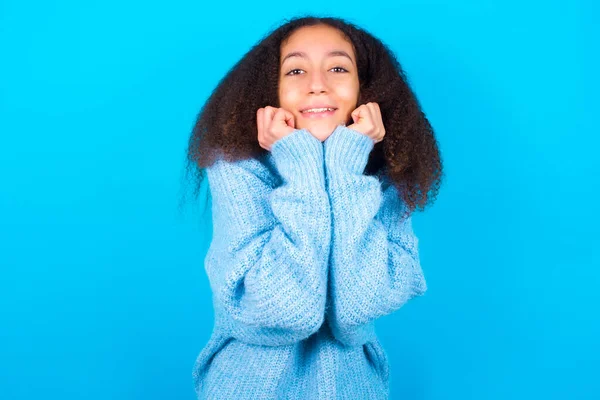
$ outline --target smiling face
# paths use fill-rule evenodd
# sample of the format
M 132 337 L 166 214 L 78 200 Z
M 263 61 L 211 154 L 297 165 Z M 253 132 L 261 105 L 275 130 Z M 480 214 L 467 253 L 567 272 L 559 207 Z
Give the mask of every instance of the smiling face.
M 280 106 L 293 114 L 296 129 L 306 129 L 323 142 L 339 124 L 346 124 L 352 121 L 351 114 L 357 106 L 359 91 L 359 83 L 355 55 L 352 44 L 346 40 L 340 31 L 327 25 L 305 26 L 293 32 L 281 45 L 279 84 L 278 93 Z M 333 110 L 319 110 L 324 107 L 333 108 Z M 306 111 L 313 108 L 312 112 Z

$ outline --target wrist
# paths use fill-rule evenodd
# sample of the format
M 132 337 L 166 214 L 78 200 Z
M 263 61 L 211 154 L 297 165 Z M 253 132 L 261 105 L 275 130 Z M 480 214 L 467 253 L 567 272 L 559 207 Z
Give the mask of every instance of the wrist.
M 368 136 L 360 132 L 342 125 L 338 125 L 334 131 L 324 143 L 324 157 L 326 166 L 337 166 L 356 173 L 362 173 L 368 161 L 369 155 L 375 144 L 373 140 Z

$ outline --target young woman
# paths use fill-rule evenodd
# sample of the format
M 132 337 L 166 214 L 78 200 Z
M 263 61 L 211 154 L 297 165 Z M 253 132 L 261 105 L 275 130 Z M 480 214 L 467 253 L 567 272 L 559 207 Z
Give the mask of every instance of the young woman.
M 427 290 L 419 260 L 418 243 L 412 228 L 410 214 L 436 197 L 442 175 L 442 164 L 433 131 L 392 52 L 380 41 L 354 25 L 337 18 L 300 17 L 288 21 L 259 42 L 223 78 L 202 109 L 189 142 L 188 162 L 199 171 L 199 183 L 207 175 L 212 198 L 213 238 L 204 264 L 213 294 L 215 322 L 212 336 L 197 358 L 193 374 L 198 399 L 387 399 L 389 395 L 389 367 L 386 354 L 376 336 L 374 322 Z

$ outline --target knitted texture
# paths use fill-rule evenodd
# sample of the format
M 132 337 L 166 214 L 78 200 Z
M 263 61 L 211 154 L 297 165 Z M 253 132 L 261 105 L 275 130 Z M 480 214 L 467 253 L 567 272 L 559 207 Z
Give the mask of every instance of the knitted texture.
M 212 200 L 213 238 L 205 260 L 205 267 L 212 291 L 215 316 L 214 331 L 197 358 L 193 368 L 194 388 L 199 399 L 389 399 L 389 368 L 386 354 L 376 336 L 374 322 L 378 317 L 392 313 L 413 297 L 425 293 L 426 287 L 418 256 L 418 241 L 413 232 L 410 217 L 400 218 L 404 209 L 395 187 L 363 173 L 374 141 L 359 132 L 339 124 L 324 144 L 304 129 L 297 129 L 274 143 L 269 154 L 262 160 L 252 159 L 230 162 L 221 159 L 207 169 Z

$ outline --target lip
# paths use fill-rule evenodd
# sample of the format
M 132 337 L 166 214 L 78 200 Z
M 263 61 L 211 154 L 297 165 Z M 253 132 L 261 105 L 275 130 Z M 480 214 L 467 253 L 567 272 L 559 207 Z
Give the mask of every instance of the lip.
M 331 111 L 316 112 L 304 113 L 306 112 L 301 112 L 302 117 L 307 118 L 321 118 L 328 117 L 334 115 L 337 110 L 338 109 L 335 109 Z M 319 107 L 310 107 L 313 108 L 321 108 Z
M 332 105 L 322 104 L 318 104 L 316 105 L 311 105 L 299 110 L 302 113 L 306 110 L 317 108 L 331 108 L 338 109 Z

